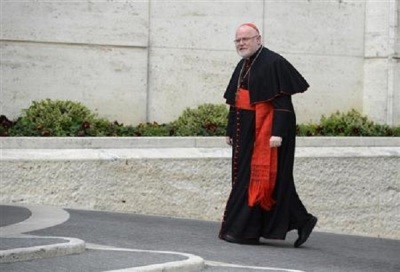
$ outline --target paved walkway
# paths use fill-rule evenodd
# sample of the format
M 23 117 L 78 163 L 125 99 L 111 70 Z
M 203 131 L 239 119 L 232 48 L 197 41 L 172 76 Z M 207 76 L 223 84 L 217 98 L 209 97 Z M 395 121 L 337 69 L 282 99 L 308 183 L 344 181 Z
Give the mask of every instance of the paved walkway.
M 216 238 L 219 226 L 218 222 L 211 222 L 151 216 L 93 211 L 69 210 L 52 207 L 24 206 L 0 204 L 0 271 L 39 271 L 43 272 L 80 271 L 204 271 L 212 272 L 223 271 L 289 271 L 293 272 L 310 271 L 377 271 L 400 271 L 400 262 L 398 256 L 400 249 L 400 241 L 384 239 L 351 236 L 314 232 L 304 247 L 297 249 L 293 248 L 293 241 L 298 237 L 290 232 L 286 241 L 265 241 L 259 246 L 238 245 L 227 243 Z

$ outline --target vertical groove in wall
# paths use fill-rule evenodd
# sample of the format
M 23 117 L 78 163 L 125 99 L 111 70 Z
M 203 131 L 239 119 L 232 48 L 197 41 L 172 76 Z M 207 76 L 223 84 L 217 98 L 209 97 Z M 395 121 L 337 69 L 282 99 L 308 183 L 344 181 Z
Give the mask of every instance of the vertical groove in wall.
M 397 31 L 398 26 L 397 23 L 398 0 L 390 0 L 388 8 L 388 42 L 388 68 L 387 66 L 388 71 L 387 78 L 387 104 L 386 123 L 389 125 L 393 125 L 394 105 L 395 101 L 394 100 L 394 95 L 395 74 L 394 76 L 395 70 L 395 61 L 394 59 L 396 51 Z
M 265 29 L 264 31 L 265 27 L 264 28 L 265 24 L 266 10 L 266 0 L 263 1 L 262 17 L 262 36 L 264 39 L 265 35 Z
M 366 100 L 366 85 L 365 81 L 366 73 L 366 50 L 367 42 L 366 38 L 367 28 L 367 23 L 368 19 L 367 16 L 368 4 L 367 0 L 364 4 L 364 17 L 363 28 L 364 26 L 363 33 L 363 65 L 362 70 L 363 68 L 362 81 L 362 88 L 361 97 L 362 101 L 361 106 L 361 112 L 362 114 L 366 114 L 365 104 Z
M 145 114 L 146 122 L 149 122 L 150 108 L 150 100 L 149 102 L 150 96 L 150 70 L 151 42 L 150 33 L 151 35 L 151 0 L 148 0 L 148 31 L 147 36 L 148 34 L 147 47 L 147 60 L 146 83 L 146 112 Z
M 364 17 L 363 28 L 364 26 L 363 33 L 363 50 L 364 64 L 364 68 L 365 68 L 366 50 L 366 40 L 367 24 L 367 20 L 368 20 L 367 16 L 368 2 L 365 2 L 364 5 Z
M 4 101 L 3 96 L 3 74 L 3 58 L 4 50 L 0 50 L 1 51 L 0 54 L 0 95 L 1 101 Z M 0 25 L 0 41 L 4 40 L 3 39 L 3 22 L 2 24 L 3 16 L 3 1 L 1 0 L 0 3 L 0 16 L 1 20 Z M 3 110 L 3 102 L 0 102 L 0 113 L 5 114 Z M 1 147 L 2 149 L 2 146 Z

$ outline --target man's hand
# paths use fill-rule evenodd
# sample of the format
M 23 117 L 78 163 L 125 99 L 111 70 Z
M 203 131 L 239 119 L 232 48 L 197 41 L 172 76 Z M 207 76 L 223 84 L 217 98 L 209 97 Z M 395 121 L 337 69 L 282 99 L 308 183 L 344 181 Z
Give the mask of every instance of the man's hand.
M 226 143 L 231 146 L 232 146 L 232 138 L 231 138 L 227 136 L 226 139 Z
M 270 145 L 271 149 L 273 147 L 277 147 L 281 146 L 282 141 L 282 137 L 276 136 L 271 136 L 270 139 Z

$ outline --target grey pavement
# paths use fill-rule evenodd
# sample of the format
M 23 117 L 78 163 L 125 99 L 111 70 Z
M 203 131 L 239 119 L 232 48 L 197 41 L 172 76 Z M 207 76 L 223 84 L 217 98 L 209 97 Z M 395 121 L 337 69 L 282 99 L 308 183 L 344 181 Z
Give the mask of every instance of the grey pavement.
M 0 208 L 0 271 L 39 271 L 43 272 L 74 271 L 78 272 L 95 271 L 204 271 L 208 272 L 231 271 L 289 271 L 293 272 L 310 271 L 347 271 L 362 272 L 400 271 L 400 240 L 395 240 L 328 233 L 314 231 L 304 247 L 294 248 L 293 243 L 297 237 L 296 232 L 290 232 L 285 241 L 262 240 L 262 244 L 255 246 L 231 244 L 218 239 L 219 223 L 215 222 L 125 213 L 64 209 L 53 207 L 28 206 L 12 204 L 2 204 Z

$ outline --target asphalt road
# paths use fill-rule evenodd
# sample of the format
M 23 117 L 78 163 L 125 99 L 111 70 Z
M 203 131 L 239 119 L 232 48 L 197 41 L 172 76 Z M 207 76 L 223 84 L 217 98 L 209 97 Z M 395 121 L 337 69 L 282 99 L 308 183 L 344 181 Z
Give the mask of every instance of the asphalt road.
M 91 249 L 81 254 L 30 261 L 0 264 L 0 271 L 36 271 L 40 272 L 77 271 L 114 271 L 133 266 L 145 265 L 149 263 L 167 262 L 186 258 L 180 253 L 185 253 L 199 256 L 205 260 L 205 267 L 203 271 L 209 272 L 224 271 L 295 271 L 362 272 L 400 272 L 400 240 L 394 240 L 325 233 L 314 231 L 304 247 L 294 249 L 293 244 L 298 235 L 294 232 L 289 234 L 285 241 L 262 240 L 262 244 L 254 246 L 232 244 L 218 239 L 219 223 L 215 222 L 132 214 L 68 209 L 69 217 L 66 221 L 45 229 L 39 229 L 28 234 L 39 236 L 72 237 L 84 240 Z M 10 207 L 0 209 L 1 215 L 0 226 L 5 226 L 16 223 L 19 215 L 20 220 L 25 220 L 29 215 L 29 210 L 22 208 L 14 208 Z M 101 247 L 109 246 L 117 248 L 131 249 L 136 252 L 133 259 L 131 252 L 123 251 L 93 250 L 96 246 Z M 52 214 L 47 220 L 52 221 Z

